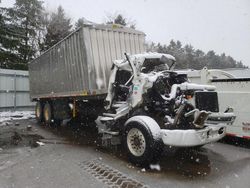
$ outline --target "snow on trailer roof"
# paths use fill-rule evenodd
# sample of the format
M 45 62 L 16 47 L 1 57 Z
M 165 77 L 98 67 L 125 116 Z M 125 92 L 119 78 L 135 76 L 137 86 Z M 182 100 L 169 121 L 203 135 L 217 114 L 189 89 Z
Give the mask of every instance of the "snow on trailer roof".
M 136 34 L 147 35 L 143 32 L 138 30 L 136 30 L 132 28 L 123 26 L 124 25 L 116 24 L 90 24 L 92 25 L 88 24 L 84 24 L 83 28 L 84 27 L 87 27 L 100 30 L 110 30 L 120 32 L 124 32 L 122 33 L 126 32 L 134 34 Z
M 133 57 L 138 58 L 138 59 L 142 58 L 149 59 L 157 59 L 157 58 L 159 59 L 163 56 L 171 60 L 176 61 L 175 57 L 169 54 L 159 53 L 153 52 L 155 53 L 150 52 L 148 53 L 137 54 L 130 56 Z

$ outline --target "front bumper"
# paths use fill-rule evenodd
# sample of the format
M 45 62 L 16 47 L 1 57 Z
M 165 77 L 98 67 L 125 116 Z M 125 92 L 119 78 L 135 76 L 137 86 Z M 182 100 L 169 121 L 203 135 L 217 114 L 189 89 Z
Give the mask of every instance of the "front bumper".
M 198 146 L 217 141 L 224 137 L 226 133 L 226 126 L 223 124 L 214 125 L 210 124 L 206 124 L 206 127 L 202 129 L 194 130 L 196 129 L 184 130 L 170 130 L 162 129 L 161 132 L 161 137 L 164 144 L 167 145 L 175 146 L 180 147 L 189 147 Z
M 234 113 L 213 113 L 209 115 L 206 121 L 206 123 L 210 124 L 214 124 L 214 125 L 222 123 L 228 125 L 234 124 L 232 123 L 235 121 L 236 115 L 235 117 Z

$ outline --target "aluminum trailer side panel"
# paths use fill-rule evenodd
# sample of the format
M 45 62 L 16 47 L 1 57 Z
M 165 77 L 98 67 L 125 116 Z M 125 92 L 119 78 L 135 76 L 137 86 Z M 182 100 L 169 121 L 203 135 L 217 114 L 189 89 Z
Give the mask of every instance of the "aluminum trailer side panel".
M 90 26 L 84 26 L 71 34 L 29 64 L 31 99 L 50 97 L 71 96 L 82 96 L 94 94 L 105 94 L 107 90 L 111 67 L 113 60 L 124 58 L 124 52 L 132 54 L 145 52 L 145 33 L 128 28 L 114 28 L 108 25 L 92 25 Z

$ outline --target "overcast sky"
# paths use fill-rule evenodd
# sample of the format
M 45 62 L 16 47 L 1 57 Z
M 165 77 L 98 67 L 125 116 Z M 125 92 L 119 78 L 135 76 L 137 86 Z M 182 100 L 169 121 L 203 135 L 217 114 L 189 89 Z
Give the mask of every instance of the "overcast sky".
M 250 66 L 250 0 L 44 0 L 46 9 L 53 11 L 58 5 L 62 5 L 69 17 L 75 20 L 82 17 L 94 22 L 101 23 L 105 20 L 105 16 L 109 14 L 122 13 L 124 16 L 136 21 L 136 27 L 146 33 L 148 41 L 159 42 L 166 44 L 172 39 L 179 40 L 184 44 L 192 44 L 196 49 L 198 48 L 204 51 L 213 50 L 219 54 L 224 52 L 238 61 L 241 60 L 246 65 Z M 8 6 L 13 4 L 14 0 L 2 0 L 1 6 Z

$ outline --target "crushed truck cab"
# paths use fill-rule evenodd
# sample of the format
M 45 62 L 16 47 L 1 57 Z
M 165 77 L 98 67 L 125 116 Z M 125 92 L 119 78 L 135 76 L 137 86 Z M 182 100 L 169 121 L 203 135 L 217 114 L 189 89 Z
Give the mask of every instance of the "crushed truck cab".
M 125 54 L 126 58 L 122 60 L 118 60 L 114 61 L 109 82 L 108 92 L 105 103 L 105 111 L 96 121 L 98 125 L 99 132 L 103 135 L 102 140 L 103 145 L 114 144 L 112 145 L 120 144 L 123 140 L 127 149 L 130 160 L 135 163 L 146 163 L 155 159 L 161 150 L 163 144 L 167 145 L 183 147 L 201 146 L 218 140 L 225 136 L 226 125 L 230 124 L 234 121 L 235 117 L 233 113 L 223 113 L 219 111 L 217 94 L 214 86 L 189 83 L 186 74 L 179 74 L 173 70 L 176 62 L 174 57 L 168 54 L 154 53 L 143 53 L 145 54 L 131 55 Z

